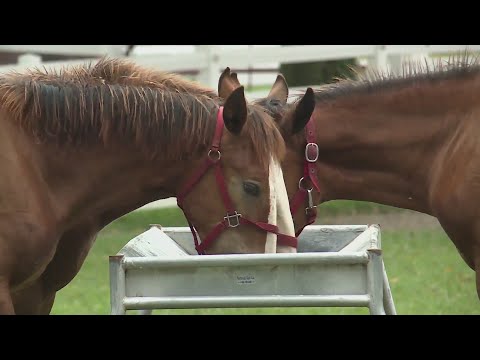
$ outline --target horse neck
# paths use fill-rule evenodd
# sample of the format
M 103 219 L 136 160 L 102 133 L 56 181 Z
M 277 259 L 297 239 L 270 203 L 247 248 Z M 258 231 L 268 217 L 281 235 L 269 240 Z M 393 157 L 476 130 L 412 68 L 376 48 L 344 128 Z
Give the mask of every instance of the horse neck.
M 329 102 L 317 103 L 313 117 L 316 125 L 317 139 L 320 149 L 320 157 L 318 161 L 318 176 L 322 189 L 322 201 L 342 199 L 369 201 L 431 214 L 430 191 L 442 166 L 441 162 L 442 156 L 458 143 L 466 140 L 466 132 L 461 131 L 469 122 L 463 121 L 459 111 L 452 115 L 452 110 L 459 106 L 468 110 L 468 104 L 455 103 L 456 94 L 465 93 L 454 89 L 422 88 L 409 91 L 358 95 Z
M 137 208 L 155 200 L 175 196 L 177 184 L 187 162 L 180 161 L 154 160 L 150 159 L 136 148 L 121 142 L 112 142 L 107 149 L 102 145 L 79 147 L 64 147 L 60 149 L 52 145 L 42 146 L 37 153 L 38 162 L 43 164 L 42 175 L 48 187 L 48 191 L 54 205 L 56 216 L 60 223 L 66 227 L 70 227 L 87 219 L 95 219 L 97 226 L 101 228 L 117 218 Z

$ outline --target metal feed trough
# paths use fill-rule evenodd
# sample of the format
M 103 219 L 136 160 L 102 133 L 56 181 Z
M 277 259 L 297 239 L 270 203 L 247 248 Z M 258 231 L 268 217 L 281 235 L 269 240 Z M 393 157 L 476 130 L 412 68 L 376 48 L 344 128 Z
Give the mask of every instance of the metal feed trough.
M 395 308 L 382 257 L 380 229 L 378 225 L 350 225 L 336 226 L 312 225 L 305 228 L 299 239 L 298 254 L 284 254 L 196 255 L 189 227 L 165 227 L 155 226 L 131 240 L 114 256 L 110 256 L 111 314 L 126 314 L 126 310 L 141 310 L 145 314 L 150 314 L 153 309 L 204 308 L 285 307 L 368 307 L 371 314 L 396 314 Z

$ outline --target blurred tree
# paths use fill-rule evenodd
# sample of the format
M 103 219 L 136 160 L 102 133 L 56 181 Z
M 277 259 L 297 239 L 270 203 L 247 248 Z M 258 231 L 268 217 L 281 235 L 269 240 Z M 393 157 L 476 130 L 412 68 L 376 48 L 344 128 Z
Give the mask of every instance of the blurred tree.
M 285 77 L 289 86 L 296 86 L 317 85 L 335 82 L 335 77 L 352 77 L 352 72 L 351 67 L 355 67 L 356 63 L 355 58 L 342 60 L 312 62 L 293 64 L 280 64 L 280 71 Z M 289 45 L 281 45 L 285 47 Z

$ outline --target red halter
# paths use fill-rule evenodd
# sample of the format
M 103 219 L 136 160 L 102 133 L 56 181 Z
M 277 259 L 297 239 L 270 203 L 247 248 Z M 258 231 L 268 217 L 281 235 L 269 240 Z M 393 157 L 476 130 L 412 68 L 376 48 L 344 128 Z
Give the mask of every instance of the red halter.
M 315 164 L 319 156 L 319 149 L 315 139 L 315 128 L 312 116 L 306 126 L 306 136 L 307 144 L 305 148 L 304 176 L 299 180 L 298 189 L 290 204 L 291 214 L 294 215 L 304 201 L 308 196 L 308 205 L 305 209 L 307 217 L 307 223 L 300 229 L 296 232 L 296 237 L 298 237 L 305 227 L 315 222 L 317 215 L 316 207 L 313 203 L 312 192 L 315 187 L 316 191 L 320 192 L 320 188 L 317 177 L 317 170 Z M 307 179 L 311 181 L 312 187 L 308 188 L 306 186 Z
M 220 144 L 224 124 L 223 115 L 223 107 L 220 107 L 217 116 L 217 120 L 215 132 L 212 144 L 209 150 L 205 161 L 198 169 L 177 195 L 177 205 L 182 209 L 190 227 L 193 236 L 196 249 L 199 255 L 205 254 L 206 249 L 222 232 L 228 228 L 235 228 L 242 224 L 248 224 L 253 225 L 267 232 L 273 233 L 277 235 L 278 244 L 297 248 L 297 238 L 284 234 L 280 234 L 277 226 L 266 223 L 252 221 L 239 214 L 235 209 L 228 192 L 220 161 L 221 157 Z M 189 219 L 182 206 L 185 198 L 188 194 L 204 175 L 211 167 L 214 167 L 216 180 L 220 194 L 223 200 L 227 213 L 223 220 L 214 227 L 199 244 L 196 231 L 192 223 Z

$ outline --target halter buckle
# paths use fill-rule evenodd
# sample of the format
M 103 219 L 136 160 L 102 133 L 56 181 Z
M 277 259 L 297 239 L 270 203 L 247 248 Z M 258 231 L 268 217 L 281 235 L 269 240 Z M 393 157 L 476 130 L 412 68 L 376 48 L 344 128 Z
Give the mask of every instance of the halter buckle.
M 225 219 L 228 223 L 228 226 L 232 228 L 238 227 L 240 225 L 240 221 L 239 220 L 242 215 L 237 213 L 235 210 L 235 213 L 231 215 L 230 216 L 227 212 L 227 216 L 224 217 L 224 221 Z M 236 219 L 236 223 L 232 223 L 231 220 L 231 219 L 235 218 Z
M 305 157 L 307 162 L 313 163 L 317 161 L 319 156 L 319 148 L 317 144 L 315 143 L 307 143 L 306 147 L 305 148 Z

